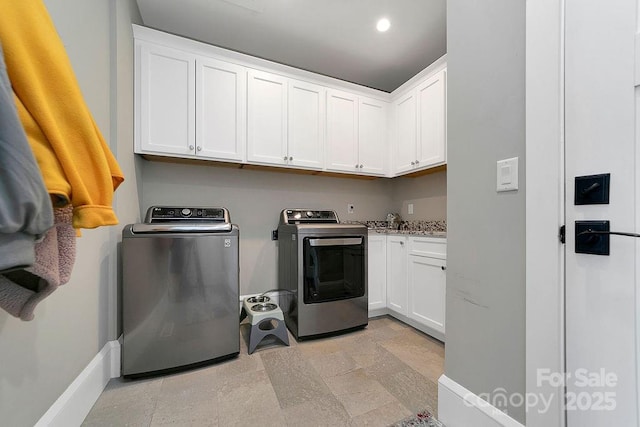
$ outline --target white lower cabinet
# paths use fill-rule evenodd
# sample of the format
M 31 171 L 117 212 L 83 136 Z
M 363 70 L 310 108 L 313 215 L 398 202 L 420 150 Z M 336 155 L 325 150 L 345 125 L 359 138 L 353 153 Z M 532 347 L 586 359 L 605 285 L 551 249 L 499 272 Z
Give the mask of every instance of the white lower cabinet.
M 445 330 L 445 304 L 446 282 L 446 260 L 413 255 L 409 255 L 409 284 L 408 288 L 409 298 L 409 304 L 408 317 L 434 329 L 435 330 L 444 334 Z
M 387 296 L 386 289 L 386 273 L 387 269 L 386 262 L 387 257 L 386 252 L 386 236 L 379 234 L 371 234 L 368 238 L 368 306 L 370 310 L 385 309 L 387 304 L 386 300 Z
M 407 270 L 407 238 L 404 236 L 393 236 L 389 235 L 387 239 L 387 308 L 402 315 L 407 316 L 408 291 Z
M 368 290 L 370 315 L 388 314 L 438 339 L 444 340 L 445 334 L 446 261 L 446 239 L 420 236 L 386 235 L 371 233 L 368 239 Z

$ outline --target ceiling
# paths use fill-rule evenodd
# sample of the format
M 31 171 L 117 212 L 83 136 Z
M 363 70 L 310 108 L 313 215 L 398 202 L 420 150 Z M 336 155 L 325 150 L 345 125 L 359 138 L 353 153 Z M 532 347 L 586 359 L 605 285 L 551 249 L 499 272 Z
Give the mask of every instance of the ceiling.
M 167 0 L 137 0 L 143 21 L 146 26 L 247 54 L 388 92 L 392 91 L 446 53 L 446 0 Z M 376 30 L 376 21 L 382 17 L 388 17 L 392 27 L 384 34 Z

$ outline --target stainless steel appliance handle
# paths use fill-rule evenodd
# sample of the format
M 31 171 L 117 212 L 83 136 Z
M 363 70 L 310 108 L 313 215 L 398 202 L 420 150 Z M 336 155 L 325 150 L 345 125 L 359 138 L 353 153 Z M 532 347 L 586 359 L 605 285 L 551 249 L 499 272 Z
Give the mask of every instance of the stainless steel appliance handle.
M 310 246 L 340 246 L 357 245 L 362 244 L 364 238 L 360 237 L 355 237 L 353 238 L 327 238 L 309 239 Z

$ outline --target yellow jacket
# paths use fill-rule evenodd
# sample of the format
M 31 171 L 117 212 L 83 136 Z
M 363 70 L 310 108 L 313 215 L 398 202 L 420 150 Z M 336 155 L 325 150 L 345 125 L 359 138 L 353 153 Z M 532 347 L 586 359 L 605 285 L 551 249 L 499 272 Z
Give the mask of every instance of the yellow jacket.
M 118 224 L 112 208 L 113 193 L 124 178 L 116 161 L 98 129 L 84 100 L 62 42 L 42 0 L 0 0 L 0 38 L 19 116 L 43 176 L 46 188 L 57 206 L 64 205 L 70 202 L 73 206 L 73 227 L 78 228 L 94 228 L 99 226 Z

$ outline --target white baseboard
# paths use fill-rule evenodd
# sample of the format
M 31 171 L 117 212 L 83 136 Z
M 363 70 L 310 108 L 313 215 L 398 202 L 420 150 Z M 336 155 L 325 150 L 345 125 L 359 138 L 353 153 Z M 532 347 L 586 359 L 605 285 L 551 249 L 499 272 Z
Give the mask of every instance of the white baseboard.
M 445 342 L 445 334 L 439 331 L 437 331 L 408 317 L 398 313 L 388 308 L 380 308 L 376 309 L 369 309 L 368 316 L 370 318 L 388 315 L 434 338 L 443 342 Z
M 390 313 L 390 311 L 386 308 L 379 308 L 377 309 L 369 309 L 368 312 L 368 318 L 372 318 L 386 315 Z
M 120 357 L 121 349 L 119 340 L 108 341 L 101 350 L 40 419 L 35 427 L 80 426 L 111 378 L 120 377 Z
M 446 376 L 442 375 L 439 379 L 438 384 L 438 419 L 444 423 L 447 427 L 467 427 L 471 426 L 476 427 L 524 427 L 523 425 L 489 403 Z

